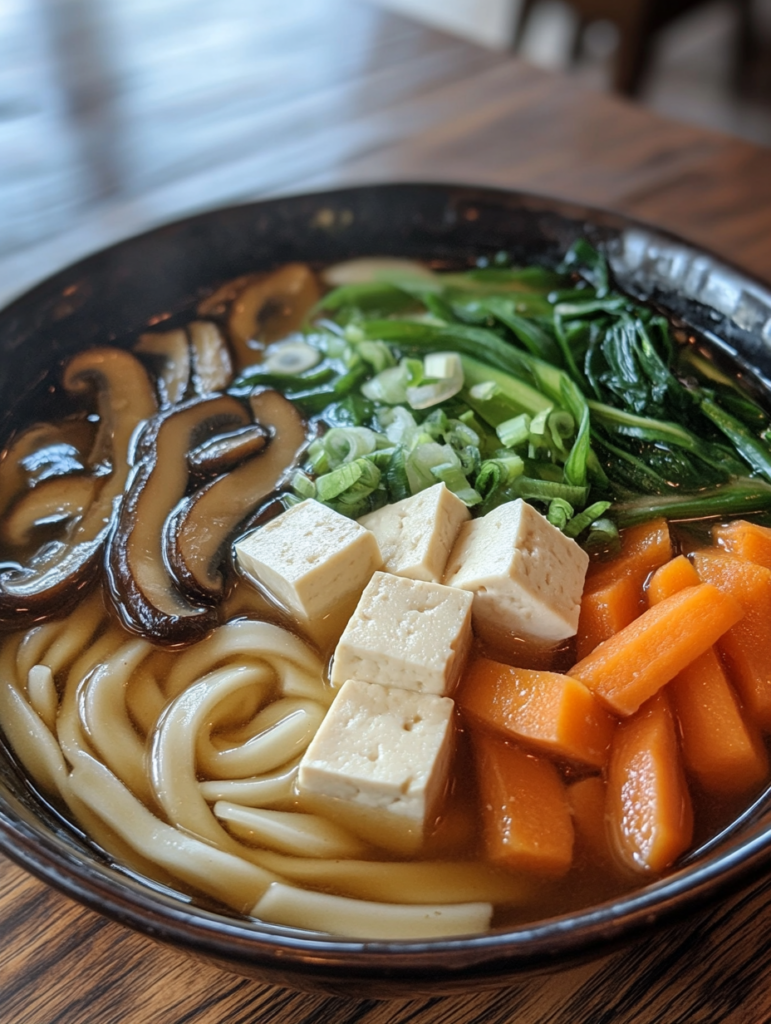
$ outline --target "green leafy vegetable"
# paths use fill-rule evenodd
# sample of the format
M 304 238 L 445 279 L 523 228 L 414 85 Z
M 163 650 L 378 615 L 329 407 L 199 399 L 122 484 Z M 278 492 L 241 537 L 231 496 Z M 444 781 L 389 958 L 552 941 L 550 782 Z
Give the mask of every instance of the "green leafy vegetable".
M 306 466 L 293 477 L 296 498 L 313 496 L 350 516 L 389 502 L 398 501 L 440 480 L 479 514 L 519 496 L 537 505 L 557 527 L 589 548 L 613 548 L 621 527 L 663 514 L 675 519 L 771 510 L 771 417 L 752 397 L 693 346 L 677 343 L 666 317 L 613 288 L 605 256 L 581 239 L 557 268 L 510 266 L 505 254 L 469 271 L 439 274 L 408 267 L 390 280 L 344 285 L 324 295 L 307 329 L 262 364 L 248 369 L 234 386 L 241 393 L 255 386 L 277 386 L 320 424 L 321 436 L 310 446 Z

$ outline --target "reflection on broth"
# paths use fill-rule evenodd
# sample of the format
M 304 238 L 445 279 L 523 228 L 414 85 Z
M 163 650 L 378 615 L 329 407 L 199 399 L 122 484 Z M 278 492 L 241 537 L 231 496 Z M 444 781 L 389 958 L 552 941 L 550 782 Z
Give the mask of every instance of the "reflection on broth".
M 581 245 L 561 271 L 495 265 L 443 275 L 404 261 L 360 261 L 317 272 L 299 263 L 224 283 L 183 321 L 140 335 L 129 350 L 99 347 L 72 357 L 53 382 L 60 413 L 11 437 L 0 462 L 0 620 L 0 724 L 36 787 L 119 864 L 212 906 L 284 925 L 361 939 L 427 938 L 475 933 L 584 908 L 656 879 L 740 813 L 769 780 L 765 737 L 771 732 L 771 533 L 759 521 L 771 504 L 766 412 L 687 346 L 674 351 L 664 318 L 608 289 L 602 258 Z

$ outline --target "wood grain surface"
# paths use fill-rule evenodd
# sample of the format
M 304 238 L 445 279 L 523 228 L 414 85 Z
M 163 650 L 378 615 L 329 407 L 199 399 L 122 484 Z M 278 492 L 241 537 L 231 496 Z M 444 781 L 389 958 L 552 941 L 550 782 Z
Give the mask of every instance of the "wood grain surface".
M 163 221 L 228 202 L 364 181 L 413 180 L 457 181 L 526 189 L 613 209 L 670 229 L 771 281 L 771 152 L 718 134 L 664 121 L 641 108 L 576 88 L 574 84 L 349 0 L 261 0 L 258 6 L 228 0 L 78 0 L 12 4 L 0 27 L 0 298 L 7 297 L 77 257 Z M 655 938 L 598 962 L 499 991 L 391 1002 L 290 993 L 224 973 L 157 944 L 72 903 L 0 856 L 0 1021 L 4 1024 L 238 1024 L 242 1022 L 372 1024 L 611 1024 L 760 1024 L 771 1019 L 771 882 L 764 882 Z
M 769 956 L 771 952 L 771 882 L 765 882 L 656 938 L 589 965 L 567 969 L 497 991 L 391 1001 L 371 999 L 365 990 L 351 998 L 292 992 L 221 972 L 88 911 L 41 884 L 0 856 L 0 911 L 3 931 L 0 946 L 0 1018 L 4 1024 L 247 1024 L 505 1024 L 641 1024 L 760 1024 L 771 1019 Z

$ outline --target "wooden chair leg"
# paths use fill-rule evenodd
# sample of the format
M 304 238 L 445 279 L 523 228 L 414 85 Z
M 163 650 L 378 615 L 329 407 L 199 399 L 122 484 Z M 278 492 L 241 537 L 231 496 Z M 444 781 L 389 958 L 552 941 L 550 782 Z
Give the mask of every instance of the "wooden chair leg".
M 736 16 L 737 20 L 732 72 L 734 87 L 740 90 L 747 88 L 752 81 L 754 66 L 758 53 L 758 45 L 756 35 L 756 28 L 753 15 L 753 0 L 735 0 Z
M 523 40 L 526 27 L 536 0 L 522 0 L 517 22 L 513 35 L 512 48 L 515 52 L 519 49 Z
M 619 29 L 619 43 L 615 58 L 613 84 L 616 91 L 631 97 L 639 94 L 647 67 L 652 48 L 653 26 L 651 22 L 650 6 L 646 3 L 627 3 L 625 7 L 621 6 L 620 11 L 624 13 L 616 22 Z
M 587 24 L 586 20 L 579 15 L 571 45 L 570 56 L 571 64 L 575 65 L 579 60 L 581 56 L 583 39 Z

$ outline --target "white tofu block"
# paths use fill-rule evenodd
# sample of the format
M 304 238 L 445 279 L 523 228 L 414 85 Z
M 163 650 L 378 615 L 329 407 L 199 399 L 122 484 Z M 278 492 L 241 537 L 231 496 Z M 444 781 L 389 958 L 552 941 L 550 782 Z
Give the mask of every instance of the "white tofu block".
M 417 849 L 423 840 L 424 830 L 445 791 L 453 746 L 453 701 L 448 698 L 408 691 L 352 679 L 345 682 L 300 763 L 297 784 L 299 796 L 373 842 L 400 850 Z
M 445 695 L 452 691 L 465 663 L 472 637 L 471 623 L 472 595 L 461 590 L 433 583 L 412 580 L 376 571 L 365 590 L 335 649 L 331 675 L 332 686 L 339 686 L 349 678 L 418 692 Z
M 240 568 L 269 592 L 280 605 L 304 620 L 318 619 L 332 612 L 337 605 L 361 593 L 373 574 L 382 564 L 382 557 L 374 534 L 347 518 L 311 498 L 292 507 L 265 525 L 244 536 L 235 545 L 235 555 Z
M 449 490 L 444 483 L 440 482 L 412 496 L 361 517 L 359 523 L 374 533 L 384 559 L 384 569 L 396 575 L 428 582 L 441 582 L 449 555 L 461 525 L 471 518 L 467 506 Z
M 555 643 L 576 634 L 584 581 L 589 559 L 577 543 L 563 534 L 531 506 L 520 499 L 500 506 L 481 518 L 473 520 L 462 527 L 447 565 L 445 584 L 472 592 L 474 626 L 482 632 L 505 631 L 527 639 Z

